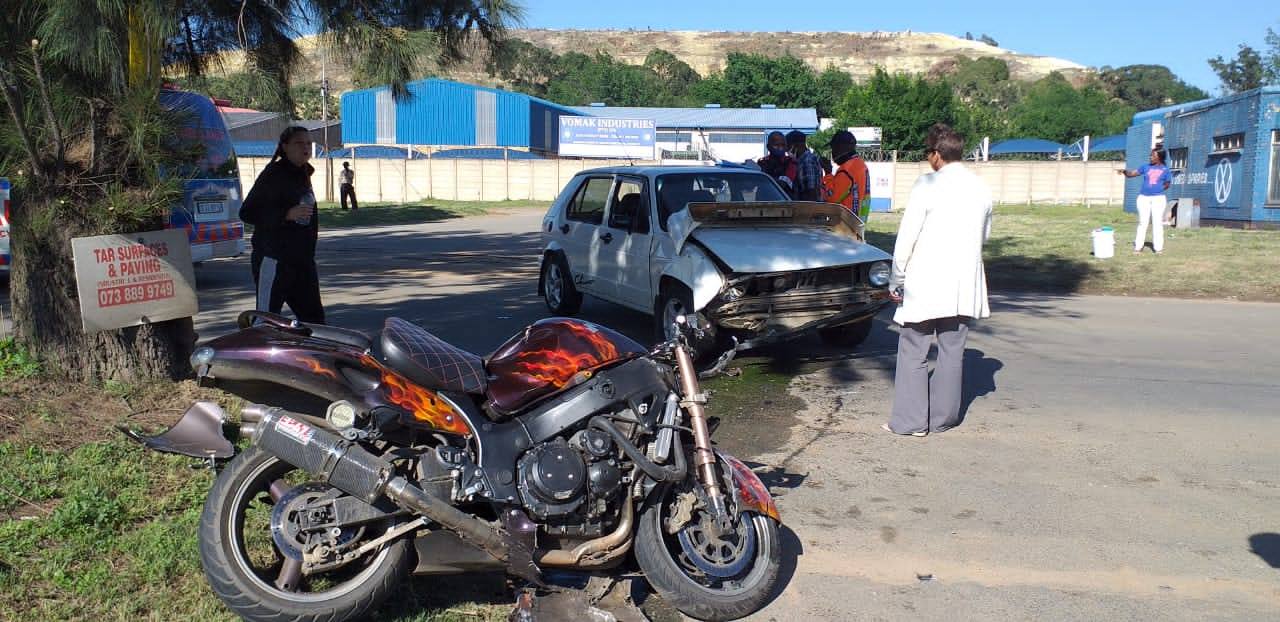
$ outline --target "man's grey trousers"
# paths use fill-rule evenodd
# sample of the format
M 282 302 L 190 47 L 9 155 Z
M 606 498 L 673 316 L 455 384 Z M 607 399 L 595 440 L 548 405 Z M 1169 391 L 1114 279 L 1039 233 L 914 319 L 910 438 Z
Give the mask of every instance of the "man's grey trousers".
M 962 397 L 962 383 L 963 361 L 969 317 L 951 317 L 906 324 L 900 330 L 895 377 L 895 395 L 889 427 L 896 433 L 907 434 L 926 431 L 942 432 L 958 424 Z M 927 357 L 935 332 L 938 340 L 938 356 L 933 376 L 929 377 Z

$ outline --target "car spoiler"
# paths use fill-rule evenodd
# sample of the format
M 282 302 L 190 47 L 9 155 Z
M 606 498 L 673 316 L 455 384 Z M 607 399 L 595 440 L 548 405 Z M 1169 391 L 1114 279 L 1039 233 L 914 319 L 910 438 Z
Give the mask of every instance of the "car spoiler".
M 837 234 L 847 236 L 859 241 L 864 241 L 863 234 L 864 223 L 853 213 L 843 206 L 830 203 L 794 201 L 790 202 L 712 202 L 690 203 L 686 209 L 671 215 L 668 220 L 668 230 L 675 244 L 675 252 L 679 253 L 688 237 L 700 226 L 806 226 L 823 227 Z

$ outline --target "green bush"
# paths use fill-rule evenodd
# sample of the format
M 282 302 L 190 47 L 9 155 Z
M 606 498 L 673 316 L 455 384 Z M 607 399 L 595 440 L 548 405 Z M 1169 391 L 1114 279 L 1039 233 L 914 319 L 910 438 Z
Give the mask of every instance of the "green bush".
M 40 365 L 36 358 L 19 346 L 11 338 L 0 340 L 0 380 L 16 378 L 23 378 L 33 376 L 40 372 Z

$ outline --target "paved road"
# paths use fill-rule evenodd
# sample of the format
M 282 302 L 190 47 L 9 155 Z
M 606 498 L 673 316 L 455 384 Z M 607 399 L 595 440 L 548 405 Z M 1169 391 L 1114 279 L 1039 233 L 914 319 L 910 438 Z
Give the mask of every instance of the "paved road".
M 1039 620 L 1275 620 L 1280 607 L 1280 422 L 1276 367 L 1280 365 L 1280 305 L 1092 297 L 1002 297 L 994 304 L 993 317 L 972 332 L 966 355 L 967 414 L 962 427 L 923 439 L 893 436 L 879 430 L 891 403 L 894 332 L 881 330 L 873 343 L 827 368 L 795 378 L 790 389 L 808 404 L 781 448 L 753 457 L 787 483 L 779 502 L 799 564 L 786 592 L 754 620 L 1034 619 Z
M 1280 364 L 1280 305 L 1093 297 L 1004 296 L 994 302 L 994 316 L 971 332 L 966 368 L 967 416 L 961 428 L 924 439 L 892 437 L 877 429 L 889 411 L 896 332 L 883 317 L 870 342 L 851 352 L 830 351 L 809 340 L 774 352 L 788 366 L 805 370 L 789 386 L 803 409 L 767 420 L 772 443 L 740 443 L 778 495 L 786 526 L 789 586 L 756 620 L 1076 619 L 1224 620 L 1275 619 L 1280 602 L 1280 395 L 1275 381 Z M 319 260 L 331 322 L 373 332 L 389 314 L 416 321 L 463 347 L 485 353 L 545 312 L 535 291 L 538 210 L 412 226 L 325 233 Z M 254 302 L 246 260 L 207 263 L 199 272 L 202 311 L 196 322 L 203 339 L 232 329 L 235 314 Z M 643 339 L 650 333 L 648 317 L 589 300 L 582 315 Z

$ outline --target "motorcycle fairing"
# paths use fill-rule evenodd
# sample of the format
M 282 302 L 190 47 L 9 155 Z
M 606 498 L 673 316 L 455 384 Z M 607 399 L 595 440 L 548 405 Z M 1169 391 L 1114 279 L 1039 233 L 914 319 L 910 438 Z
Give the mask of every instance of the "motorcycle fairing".
M 468 418 L 455 408 L 450 401 L 442 399 L 436 392 L 423 388 L 375 360 L 372 356 L 366 354 L 361 357 L 361 362 L 367 367 L 377 371 L 381 379 L 380 388 L 381 395 L 390 403 L 399 407 L 409 413 L 412 418 L 412 422 L 438 431 L 465 436 L 473 434 Z
M 159 435 L 151 436 L 141 434 L 124 426 L 116 426 L 125 435 L 141 443 L 148 448 L 161 452 L 177 454 L 207 460 L 221 460 L 231 458 L 235 453 L 235 446 L 224 436 L 222 427 L 226 421 L 226 415 L 217 404 L 202 401 L 194 403 L 184 414 L 175 425 Z
M 716 453 L 728 468 L 734 484 L 735 494 L 742 508 L 767 516 L 780 523 L 780 514 L 772 497 L 768 490 L 756 473 L 739 460 L 728 454 L 716 449 Z

